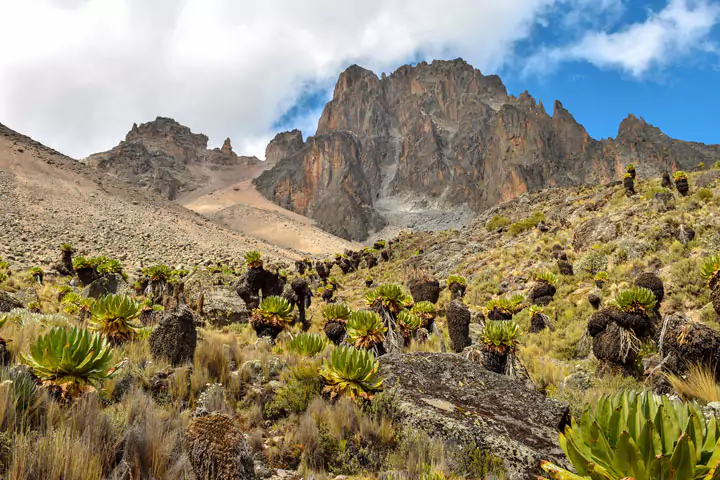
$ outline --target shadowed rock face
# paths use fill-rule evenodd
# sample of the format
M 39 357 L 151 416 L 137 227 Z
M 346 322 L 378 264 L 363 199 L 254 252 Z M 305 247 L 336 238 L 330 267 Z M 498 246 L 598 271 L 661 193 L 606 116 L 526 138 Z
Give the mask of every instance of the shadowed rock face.
M 382 227 L 382 221 L 373 207 L 371 188 L 364 174 L 361 164 L 361 144 L 353 134 L 346 132 L 334 132 L 330 134 L 308 138 L 301 149 L 290 156 L 283 158 L 274 168 L 264 171 L 254 182 L 258 190 L 265 196 L 285 208 L 315 219 L 320 227 L 333 234 L 348 239 L 358 239 L 366 237 L 370 229 Z
M 276 165 L 282 159 L 301 149 L 304 145 L 302 134 L 303 133 L 296 129 L 291 131 L 278 133 L 266 148 L 265 157 L 266 166 L 269 167 Z
M 257 158 L 239 156 L 234 153 L 229 138 L 225 140 L 222 148 L 207 149 L 208 139 L 206 135 L 193 133 L 189 128 L 180 124 L 171 118 L 157 117 L 156 120 L 139 125 L 135 124 L 118 146 L 108 151 L 91 155 L 86 161 L 89 166 L 105 171 L 130 182 L 160 194 L 172 200 L 182 193 L 194 190 L 206 184 L 208 180 L 203 175 L 191 170 L 190 165 L 196 165 L 213 170 L 231 167 L 256 165 L 260 162 Z
M 560 103 L 556 101 L 551 115 L 526 92 L 517 97 L 509 95 L 498 76 L 486 76 L 462 60 L 438 61 L 401 67 L 391 75 L 379 77 L 370 71 L 355 65 L 340 74 L 332 100 L 325 106 L 316 134 L 325 137 L 342 132 L 352 132 L 360 147 L 351 153 L 352 160 L 359 163 L 373 201 L 389 198 L 411 198 L 416 205 L 435 205 L 447 210 L 462 204 L 479 211 L 527 191 L 535 191 L 546 187 L 606 182 L 620 178 L 627 164 L 633 162 L 640 177 L 657 176 L 664 170 L 689 169 L 702 161 L 708 164 L 720 159 L 720 147 L 673 140 L 646 122 L 631 115 L 621 123 L 617 138 L 599 141 L 592 138 Z M 288 138 L 297 138 L 299 132 L 285 132 L 272 141 L 283 146 L 283 152 L 273 146 L 273 154 L 292 156 Z M 267 183 L 261 193 L 280 204 L 283 198 Z M 316 201 L 315 192 L 308 190 L 303 193 L 307 204 Z M 336 219 L 324 223 L 335 225 L 344 215 L 336 215 Z M 320 161 L 338 161 L 335 155 Z M 295 140 L 296 152 L 303 149 Z
M 400 421 L 411 427 L 422 429 L 432 436 L 441 438 L 451 446 L 460 448 L 474 444 L 502 458 L 510 480 L 535 479 L 540 473 L 539 460 L 566 462 L 557 441 L 558 434 L 569 419 L 568 406 L 525 387 L 521 382 L 490 372 L 473 362 L 458 355 L 433 353 L 411 354 L 390 354 L 380 358 L 385 389 L 395 392 Z

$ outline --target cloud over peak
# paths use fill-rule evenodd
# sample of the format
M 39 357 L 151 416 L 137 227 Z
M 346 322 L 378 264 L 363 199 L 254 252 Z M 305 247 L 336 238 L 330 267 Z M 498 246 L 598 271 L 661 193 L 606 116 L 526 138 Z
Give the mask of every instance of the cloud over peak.
M 196 131 L 208 134 L 214 146 L 230 135 L 238 152 L 262 155 L 263 145 L 286 120 L 296 118 L 306 129 L 312 125 L 318 107 L 310 102 L 305 110 L 292 107 L 331 89 L 341 69 L 355 61 L 378 72 L 392 70 L 409 60 L 462 57 L 485 72 L 497 72 L 511 63 L 517 43 L 528 40 L 551 12 L 562 12 L 563 25 L 586 25 L 593 11 L 622 12 L 622 0 L 553 0 L 352 0 L 341 2 L 331 0 L 240 2 L 231 0 L 0 0 L 0 43 L 6 46 L 0 59 L 0 121 L 77 158 L 114 146 L 134 122 L 148 121 L 159 115 L 172 117 Z M 590 32 L 574 45 L 542 48 L 529 65 L 544 68 L 568 60 L 588 60 L 602 67 L 620 68 L 639 75 L 669 55 L 680 55 L 699 44 L 718 19 L 717 4 L 672 0 L 660 13 L 649 16 L 646 22 L 608 33 Z

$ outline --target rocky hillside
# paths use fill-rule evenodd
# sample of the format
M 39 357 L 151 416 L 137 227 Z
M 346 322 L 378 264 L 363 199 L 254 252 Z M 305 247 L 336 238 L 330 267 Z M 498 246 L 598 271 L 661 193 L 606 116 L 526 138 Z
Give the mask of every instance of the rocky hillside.
M 221 148 L 208 149 L 208 139 L 206 135 L 193 133 L 190 129 L 169 118 L 159 117 L 155 120 L 141 125 L 134 124 L 124 141 L 109 151 L 91 155 L 85 161 L 89 166 L 113 175 L 128 182 L 162 195 L 171 200 L 190 195 L 199 190 L 203 193 L 226 186 L 231 183 L 254 177 L 262 170 L 262 162 L 255 157 L 238 156 L 232 149 L 230 138 L 226 139 Z
M 616 139 L 595 140 L 557 100 L 551 114 L 528 93 L 512 97 L 497 76 L 487 76 L 460 59 L 405 66 L 382 78 L 359 66 L 352 66 L 340 75 L 331 101 L 325 107 L 315 136 L 302 143 L 299 131 L 280 134 L 268 146 L 276 165 L 255 180 L 258 190 L 273 202 L 317 220 L 327 230 L 350 239 L 362 239 L 385 223 L 383 217 L 398 221 L 424 211 L 440 216 L 463 204 L 477 212 L 525 193 L 552 186 L 596 184 L 619 179 L 626 165 L 634 162 L 640 175 L 658 175 L 663 171 L 692 168 L 702 162 L 709 166 L 720 159 L 720 147 L 675 140 L 631 114 L 620 124 Z M 328 198 L 333 198 L 332 215 L 327 212 Z
M 256 248 L 276 258 L 299 257 L 293 251 L 276 247 L 264 241 L 229 230 L 157 195 L 88 167 L 0 124 L 0 203 L 2 207 L 0 218 L 0 257 L 20 265 L 49 265 L 55 261 L 61 244 L 71 242 L 79 252 L 90 255 L 103 251 L 108 255 L 137 264 L 160 261 L 173 265 L 194 265 L 210 261 L 238 259 L 249 249 Z M 200 141 L 196 144 L 185 144 L 177 153 L 190 158 L 192 149 L 204 142 Z

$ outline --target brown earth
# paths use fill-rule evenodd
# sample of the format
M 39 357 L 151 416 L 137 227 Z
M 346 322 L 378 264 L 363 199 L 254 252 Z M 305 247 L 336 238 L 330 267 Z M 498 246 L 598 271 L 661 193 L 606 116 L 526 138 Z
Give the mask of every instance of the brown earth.
M 282 208 L 263 197 L 255 188 L 251 181 L 247 180 L 183 203 L 185 207 L 225 225 L 231 229 L 246 235 L 252 236 L 281 247 L 313 255 L 320 255 L 344 251 L 346 249 L 359 249 L 360 245 L 334 236 L 317 227 L 314 221 L 306 217 Z
M 0 203 L 2 207 L 0 218 L 0 256 L 15 266 L 39 265 L 48 268 L 57 260 L 61 243 L 70 242 L 81 255 L 107 255 L 138 266 L 159 262 L 186 266 L 213 261 L 239 261 L 247 250 L 256 249 L 275 259 L 295 259 L 301 256 L 292 242 L 286 241 L 288 248 L 278 247 L 264 240 L 229 229 L 160 196 L 84 165 L 0 124 Z M 330 243 L 326 250 L 323 241 L 313 243 L 313 252 L 328 254 L 336 251 L 337 244 Z

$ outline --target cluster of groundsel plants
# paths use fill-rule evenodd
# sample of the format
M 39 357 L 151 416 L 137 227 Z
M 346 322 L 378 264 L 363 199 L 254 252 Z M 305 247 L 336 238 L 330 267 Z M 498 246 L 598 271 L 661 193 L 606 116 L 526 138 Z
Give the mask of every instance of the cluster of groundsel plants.
M 261 327 L 270 327 L 282 329 L 293 319 L 292 310 L 292 305 L 284 298 L 277 296 L 270 296 L 263 299 L 258 308 L 254 310 L 251 318 L 251 322 L 254 328 Z
M 327 338 L 321 335 L 313 333 L 307 333 L 303 332 L 292 338 L 287 344 L 287 349 L 290 351 L 298 354 L 304 356 L 312 357 L 323 351 L 329 344 Z
M 77 293 L 70 291 L 63 296 L 61 302 L 64 312 L 71 315 L 80 314 L 78 315 L 84 316 L 90 313 L 95 299 L 83 297 Z
M 706 281 L 709 288 L 713 290 L 719 285 L 720 279 L 720 254 L 716 254 L 704 260 L 701 269 L 701 275 Z
M 407 339 L 411 338 L 414 332 L 418 330 L 422 325 L 422 318 L 408 310 L 402 310 L 398 315 L 397 320 L 397 324 L 403 337 Z
M 625 313 L 637 313 L 644 314 L 654 308 L 657 302 L 655 295 L 651 290 L 643 287 L 632 287 L 632 288 L 624 290 L 618 293 L 613 304 Z
M 329 358 L 325 359 L 320 369 L 320 374 L 326 384 L 324 391 L 332 398 L 341 396 L 355 399 L 356 397 L 372 400 L 374 393 L 382 389 L 382 379 L 379 373 L 379 363 L 372 352 L 362 349 L 357 349 L 351 346 L 335 348 Z
M 112 377 L 117 368 L 113 363 L 113 351 L 103 336 L 77 327 L 71 329 L 64 327 L 57 327 L 52 329 L 46 334 L 39 337 L 30 347 L 28 356 L 22 356 L 22 362 L 33 368 L 36 376 L 42 380 L 59 385 L 67 393 L 72 396 L 85 390 L 89 387 L 98 387 L 106 380 Z
M 434 319 L 437 313 L 436 308 L 434 304 L 428 301 L 421 301 L 414 304 L 410 311 L 414 314 L 417 315 L 426 322 L 428 322 Z
M 103 333 L 112 343 L 119 343 L 130 340 L 134 332 L 139 327 L 132 322 L 141 314 L 141 305 L 130 296 L 121 294 L 119 295 L 108 295 L 97 300 L 90 309 L 91 317 L 90 329 Z
M 166 265 L 162 264 L 158 264 L 148 267 L 144 268 L 142 271 L 144 277 L 153 282 L 165 281 L 169 281 L 173 275 L 173 269 Z
M 497 320 L 499 321 L 488 320 L 480 338 L 487 349 L 500 354 L 505 354 L 514 351 L 518 343 L 521 333 L 518 324 L 512 321 Z
M 678 171 L 674 173 L 673 177 L 675 181 L 682 180 L 687 180 L 687 176 L 685 172 L 683 171 Z
M 383 309 L 393 315 L 396 315 L 406 308 L 412 306 L 412 298 L 404 292 L 401 286 L 396 284 L 383 284 L 369 291 L 365 296 L 365 301 L 367 306 L 372 309 Z
M 665 397 L 646 392 L 642 393 L 623 392 L 612 396 L 602 397 L 594 408 L 587 406 L 579 422 L 574 419 L 560 436 L 560 445 L 577 472 L 573 473 L 548 462 L 542 462 L 542 468 L 555 480 L 714 480 L 720 478 L 720 429 L 714 416 L 707 420 L 697 405 L 672 401 Z
M 555 285 L 558 280 L 557 276 L 551 272 L 547 271 L 537 272 L 534 276 L 534 280 L 545 282 L 551 285 Z
M 525 306 L 525 297 L 521 294 L 514 294 L 513 296 L 489 300 L 486 304 L 486 310 L 489 312 L 495 309 L 504 314 L 513 315 L 523 310 Z
M 326 322 L 331 322 L 346 323 L 349 317 L 352 312 L 346 304 L 338 303 L 340 304 L 330 304 L 325 306 L 322 310 L 322 316 Z
M 447 286 L 451 289 L 453 288 L 453 284 L 455 284 L 461 287 L 466 287 L 467 285 L 467 279 L 464 277 L 459 275 L 453 274 L 449 275 L 446 281 Z
M 346 328 L 347 328 L 346 339 L 348 343 L 360 349 L 370 349 L 384 342 L 387 329 L 384 325 L 382 319 L 377 313 L 369 311 L 358 311 L 350 314 L 347 321 Z
M 245 253 L 244 257 L 245 261 L 247 267 L 251 269 L 257 269 L 263 267 L 263 263 L 262 256 L 260 252 L 255 250 L 252 250 Z

